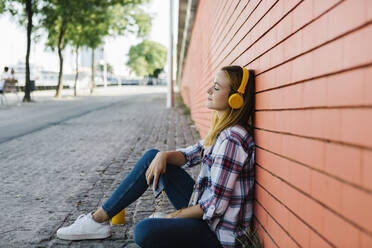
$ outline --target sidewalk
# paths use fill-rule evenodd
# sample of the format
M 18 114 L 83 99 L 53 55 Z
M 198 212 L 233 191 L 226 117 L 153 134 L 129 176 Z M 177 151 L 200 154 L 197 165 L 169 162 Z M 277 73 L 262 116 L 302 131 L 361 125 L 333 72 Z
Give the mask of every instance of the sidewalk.
M 48 219 L 42 221 L 43 225 L 35 227 L 37 235 L 30 238 L 24 238 L 33 233 L 32 230 L 20 230 L 14 231 L 20 233 L 25 232 L 19 242 L 11 243 L 19 247 L 139 247 L 132 241 L 132 228 L 136 223 L 150 215 L 154 211 L 155 201 L 150 189 L 139 199 L 126 209 L 126 224 L 113 226 L 113 234 L 109 239 L 90 241 L 66 241 L 58 239 L 55 234 L 57 228 L 73 222 L 80 214 L 95 210 L 103 203 L 136 163 L 146 150 L 153 148 L 165 151 L 193 144 L 199 139 L 198 133 L 192 125 L 191 117 L 183 114 L 182 108 L 166 109 L 165 104 L 166 96 L 162 88 L 157 94 L 157 88 L 149 88 L 148 93 L 129 102 L 123 102 L 96 114 L 91 113 L 65 122 L 49 128 L 3 144 L 2 151 L 12 151 L 16 147 L 30 151 L 31 148 L 20 148 L 25 141 L 41 144 L 52 137 L 68 148 L 49 156 L 46 149 L 55 150 L 58 144 L 45 144 L 44 148 L 32 149 L 32 153 L 37 155 L 29 159 L 36 162 L 22 164 L 23 159 L 20 154 L 18 160 L 0 160 L 3 165 L 3 170 L 13 170 L 25 177 L 27 171 L 34 170 L 32 166 L 41 171 L 45 170 L 41 164 L 50 163 L 54 158 L 56 165 L 50 164 L 48 173 L 54 170 L 58 172 L 58 177 L 54 172 L 49 176 L 56 179 L 62 178 L 65 185 L 61 184 L 61 189 L 52 193 L 57 195 L 52 197 L 47 195 L 26 201 L 29 208 L 40 208 L 40 214 L 35 214 L 35 218 Z M 68 188 L 68 182 L 75 182 L 79 180 L 83 181 L 69 197 L 57 196 L 63 193 L 63 187 Z M 37 98 L 37 104 L 44 105 L 54 101 L 52 97 L 44 92 L 45 96 L 39 94 Z M 165 200 L 161 211 L 167 213 L 174 210 L 169 201 Z M 4 242 L 20 234 L 14 234 L 9 231 L 2 232 Z M 139 87 L 129 88 L 124 89 L 129 95 L 138 92 Z M 101 129 L 97 129 L 97 120 L 105 123 L 104 135 Z M 199 169 L 195 167 L 190 173 L 195 179 Z M 50 179 L 39 178 L 41 185 L 43 181 L 51 185 Z M 96 94 L 107 95 L 109 90 L 100 90 Z M 47 207 L 55 201 L 57 205 L 56 209 L 51 209 Z M 10 183 L 12 179 L 8 177 L 2 184 Z M 23 217 L 18 217 L 13 217 L 14 222 L 18 222 Z M 5 111 L 10 111 L 18 106 L 13 105 Z M 71 167 L 63 167 L 62 171 L 58 168 L 67 164 Z M 9 216 L 14 216 L 14 211 L 10 210 Z M 35 195 L 44 193 L 30 191 Z M 87 156 L 86 160 L 78 159 L 83 156 Z M 24 192 L 26 198 L 31 193 Z M 27 209 L 24 214 L 33 211 Z M 77 149 L 82 149 L 77 156 Z M 106 154 L 103 159 L 100 154 Z M 7 202 L 14 199 L 7 198 Z M 49 211 L 45 217 L 45 210 Z M 42 185 L 47 188 L 52 186 Z M 64 179 L 67 175 L 68 181 Z M 159 197 L 157 204 L 161 201 Z M 99 142 L 91 138 L 96 138 Z M 13 205 L 17 203 L 15 199 Z

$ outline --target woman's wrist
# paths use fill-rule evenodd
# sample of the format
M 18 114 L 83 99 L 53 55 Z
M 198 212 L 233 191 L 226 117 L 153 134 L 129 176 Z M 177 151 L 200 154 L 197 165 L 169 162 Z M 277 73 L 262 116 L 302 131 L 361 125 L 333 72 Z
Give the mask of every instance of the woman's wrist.
M 162 151 L 160 151 L 159 153 L 159 157 L 160 156 L 165 159 L 166 162 L 168 157 L 168 152 Z

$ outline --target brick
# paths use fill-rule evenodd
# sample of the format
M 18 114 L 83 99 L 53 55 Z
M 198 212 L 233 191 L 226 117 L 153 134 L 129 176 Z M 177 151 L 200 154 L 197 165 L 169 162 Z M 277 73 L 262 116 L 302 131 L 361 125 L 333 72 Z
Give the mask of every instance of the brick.
M 281 65 L 275 69 L 276 73 L 276 86 L 280 86 L 285 85 L 290 83 L 294 80 L 293 77 L 293 61 L 289 61 L 284 64 Z
M 256 132 L 256 136 L 254 137 L 257 137 L 256 142 L 258 145 L 270 150 L 276 153 L 281 153 L 282 141 L 282 136 L 274 133 L 270 133 L 266 131 L 257 130 Z
M 341 136 L 340 139 L 344 142 L 356 144 L 365 146 L 372 147 L 372 129 L 370 128 L 372 125 L 372 118 L 370 118 L 372 113 L 372 109 L 343 109 L 342 112 Z
M 256 79 L 256 92 L 257 92 L 276 86 L 274 86 L 276 79 L 275 80 L 276 75 L 274 70 L 271 70 L 257 76 Z M 251 68 L 253 68 L 252 66 Z
M 303 31 L 301 30 L 299 30 L 288 38 L 288 39 L 283 42 L 284 46 L 284 59 L 287 60 L 292 58 L 298 55 L 303 52 L 302 40 L 303 38 Z
M 285 13 L 289 11 L 297 5 L 300 1 L 301 0 L 288 0 L 284 2 L 283 11 Z
M 365 1 L 364 5 L 365 3 L 365 8 L 366 22 L 370 21 L 372 18 L 372 2 L 368 0 L 363 0 Z
M 371 194 L 351 186 L 343 183 L 342 188 L 342 215 L 351 220 L 370 232 L 371 232 L 372 228 L 371 224 L 372 220 L 372 212 L 370 211 L 372 207 L 372 199 Z
M 255 216 L 264 227 L 268 226 L 267 225 L 267 219 L 268 217 L 266 212 L 259 204 L 255 204 L 254 211 L 255 211 L 254 214 Z M 262 189 L 261 191 L 263 191 Z
M 364 69 L 359 69 L 357 70 L 350 71 L 343 73 L 337 74 L 334 76 L 329 76 L 327 82 L 327 106 L 343 106 L 362 105 L 364 100 Z
M 363 248 L 367 248 L 372 247 L 372 237 L 369 235 L 362 232 L 360 232 L 361 237 L 360 242 L 360 247 Z
M 280 1 L 275 4 L 275 5 L 270 11 L 268 14 L 270 19 L 270 23 L 274 24 L 275 23 L 279 21 L 282 17 L 283 13 L 284 3 L 283 1 Z
M 292 61 L 293 65 L 292 70 L 292 78 L 293 82 L 297 82 L 302 80 L 307 79 L 313 76 L 313 68 L 314 66 L 313 57 L 311 53 L 307 54 L 305 54 L 299 57 Z M 320 58 L 316 57 L 314 58 L 318 59 Z
M 339 2 L 342 2 L 339 0 L 330 0 L 326 1 L 322 0 L 313 0 L 313 4 L 314 8 L 313 13 L 314 17 L 317 17 L 322 14 L 326 11 L 333 7 L 333 6 Z
M 310 235 L 310 247 L 324 248 L 328 248 L 333 247 L 328 243 L 321 237 L 317 234 L 313 232 L 311 232 Z
M 363 150 L 362 151 L 362 185 L 366 188 L 370 190 L 372 190 L 372 152 L 365 149 Z
M 284 60 L 284 45 L 282 44 L 280 44 L 274 48 L 273 49 L 270 54 L 270 67 L 273 67 L 283 62 Z M 264 66 L 263 64 L 262 66 Z
M 292 247 L 298 248 L 299 246 L 293 241 L 291 237 L 287 236 L 289 235 L 285 233 L 282 233 L 284 234 L 280 236 L 278 240 L 278 243 L 279 247 L 283 247 L 294 248 Z
M 313 76 L 318 76 L 330 73 L 336 71 L 343 69 L 343 47 L 344 49 L 343 43 L 343 39 L 339 39 L 318 48 L 312 52 L 313 57 L 312 62 L 313 60 Z M 329 55 L 332 54 L 332 56 Z
M 368 105 L 372 105 L 372 94 L 368 93 L 371 92 L 372 92 L 372 68 L 371 66 L 364 69 L 364 91 L 363 100 L 364 104 Z
M 311 185 L 312 189 L 311 190 L 311 194 L 313 197 L 327 206 L 340 212 L 341 206 L 342 184 L 338 181 L 328 176 L 323 174 L 316 171 L 311 171 L 311 181 L 312 179 Z
M 273 197 L 269 196 L 268 201 L 269 210 L 271 215 L 285 230 L 288 230 L 289 220 L 289 211 L 280 203 L 275 199 Z
M 344 220 L 327 210 L 325 210 L 324 232 L 323 233 L 326 238 L 333 244 L 337 247 L 358 247 L 359 241 L 359 230 Z
M 314 109 L 316 110 L 309 109 L 311 110 L 303 110 L 293 111 L 292 116 L 292 121 L 293 121 L 292 125 L 293 129 L 291 132 L 296 134 L 303 135 L 311 137 L 324 137 L 325 126 L 325 122 L 327 115 L 327 111 L 325 110 L 320 110 Z
M 310 169 L 299 164 L 291 162 L 288 163 L 289 171 L 289 182 L 296 187 L 309 194 L 310 194 L 311 190 L 311 173 Z
M 295 108 L 299 106 L 302 106 L 303 96 L 303 84 L 297 84 L 295 85 L 294 85 L 287 87 L 281 89 L 283 95 L 283 104 L 282 108 L 286 108 L 284 109 L 291 108 Z
M 328 20 L 328 24 L 327 28 L 328 30 L 329 38 L 333 38 L 346 32 L 360 25 L 365 22 L 364 7 L 364 1 L 344 1 L 334 8 L 327 14 Z
M 302 37 L 302 51 L 305 52 L 310 50 L 321 44 L 322 44 L 328 40 L 327 23 L 327 16 L 325 15 L 316 20 L 308 25 L 308 26 L 304 27 Z
M 327 83 L 326 85 L 327 79 L 323 77 L 322 78 L 316 79 L 303 83 L 303 97 L 302 101 L 303 103 L 302 105 L 298 105 L 296 106 L 303 107 L 313 107 L 326 106 L 327 104 Z
M 276 30 L 277 32 L 277 41 L 280 42 L 292 33 L 292 13 L 290 13 L 278 23 Z
M 298 145 L 301 140 L 300 138 L 295 136 L 289 135 L 285 135 L 284 137 L 283 135 L 283 140 L 282 155 L 288 158 L 290 158 L 296 160 L 297 160 L 299 155 L 301 152 L 301 147 L 298 146 Z
M 313 5 L 312 1 L 304 1 L 300 4 L 299 4 L 293 12 L 292 26 L 292 30 L 295 31 L 299 29 L 312 20 L 313 14 Z
M 280 238 L 282 234 L 283 236 L 283 232 L 279 225 L 269 216 L 268 217 L 268 222 L 267 229 L 270 234 L 270 235 L 275 242 L 277 243 Z
M 281 197 L 277 197 L 283 202 L 283 204 L 287 207 L 292 211 L 296 213 L 298 210 L 299 203 L 298 201 L 301 196 L 300 197 L 300 193 L 291 186 L 286 183 L 283 182 L 281 186 L 282 188 L 282 193 Z
M 370 40 L 372 36 L 372 25 L 369 25 L 361 29 L 348 35 L 344 39 L 344 51 L 343 64 L 344 68 L 348 68 L 362 64 L 366 64 L 372 62 L 372 48 L 370 44 Z
M 302 198 L 299 202 L 298 210 L 297 213 L 305 223 L 306 223 L 318 232 L 321 233 L 323 232 L 324 221 L 323 212 L 324 207 L 319 204 L 319 203 L 308 197 L 302 197 Z
M 285 179 L 285 180 L 289 178 L 288 164 L 288 160 L 282 158 L 278 156 L 266 151 L 259 148 L 256 148 L 256 163 L 268 170 L 279 177 Z
M 290 214 L 289 217 L 289 232 L 294 239 L 302 246 L 300 247 L 310 247 L 310 229 L 302 222 L 295 216 L 292 214 Z
M 292 115 L 293 111 L 276 111 L 276 118 L 278 121 L 276 122 L 276 126 L 277 130 L 279 130 L 283 132 L 289 132 L 291 131 L 292 119 Z
M 324 168 L 325 154 L 325 146 L 324 142 L 310 139 L 303 138 L 302 137 L 298 146 L 301 147 L 296 160 L 312 167 L 320 169 Z
M 354 184 L 360 185 L 362 180 L 362 153 L 360 149 L 337 144 L 330 143 L 326 143 L 326 161 L 325 168 L 326 172 L 348 181 Z
M 332 140 L 337 140 L 340 138 L 341 134 L 342 114 L 342 110 L 338 109 L 328 109 L 327 112 L 327 117 L 325 121 L 325 129 L 324 138 Z

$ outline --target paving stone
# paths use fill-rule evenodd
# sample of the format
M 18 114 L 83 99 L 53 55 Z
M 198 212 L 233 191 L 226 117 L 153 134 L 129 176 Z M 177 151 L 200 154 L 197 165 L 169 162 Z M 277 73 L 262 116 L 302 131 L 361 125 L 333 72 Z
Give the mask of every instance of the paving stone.
M 154 148 L 165 151 L 193 144 L 200 138 L 189 116 L 182 114 L 182 110 L 165 108 L 165 94 L 146 94 L 146 97 L 134 98 L 130 101 L 123 101 L 101 110 L 93 111 L 87 114 L 0 144 L 0 163 L 1 167 L 0 180 L 0 207 L 6 211 L 0 220 L 0 247 L 115 247 L 138 248 L 132 239 L 132 230 L 134 225 L 151 214 L 160 200 L 154 198 L 151 189 L 147 190 L 144 195 L 126 209 L 126 224 L 113 226 L 113 236 L 104 240 L 76 241 L 72 242 L 60 240 L 55 235 L 57 228 L 71 223 L 82 213 L 93 211 L 103 203 L 131 170 L 139 158 L 149 149 Z M 167 199 L 161 210 L 168 213 L 174 210 Z M 195 168 L 188 172 L 195 178 L 199 169 Z

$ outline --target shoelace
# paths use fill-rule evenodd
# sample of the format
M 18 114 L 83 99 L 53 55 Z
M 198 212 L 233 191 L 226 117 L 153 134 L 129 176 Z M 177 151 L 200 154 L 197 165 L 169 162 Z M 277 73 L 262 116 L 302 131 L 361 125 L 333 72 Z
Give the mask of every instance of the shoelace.
M 81 220 L 88 214 L 82 214 L 78 216 L 78 217 L 73 224 L 77 224 L 77 223 L 81 222 Z

